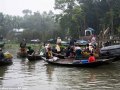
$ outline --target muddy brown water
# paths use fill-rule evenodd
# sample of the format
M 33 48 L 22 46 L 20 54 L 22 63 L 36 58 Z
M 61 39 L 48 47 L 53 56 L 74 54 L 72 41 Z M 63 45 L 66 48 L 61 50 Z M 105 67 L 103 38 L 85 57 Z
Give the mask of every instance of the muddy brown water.
M 78 68 L 72 67 L 72 68 L 56 66 L 49 65 L 45 62 L 43 60 L 32 62 L 29 61 L 25 58 L 17 58 L 16 56 L 16 52 L 18 51 L 17 47 L 16 49 L 8 49 L 7 47 L 7 50 L 9 50 L 9 52 L 13 53 L 13 64 L 9 66 L 4 66 L 0 67 L 0 90 L 119 90 L 120 88 L 120 61 L 118 61 L 109 65 L 106 65 L 95 68 Z M 6 51 L 6 49 L 4 50 Z

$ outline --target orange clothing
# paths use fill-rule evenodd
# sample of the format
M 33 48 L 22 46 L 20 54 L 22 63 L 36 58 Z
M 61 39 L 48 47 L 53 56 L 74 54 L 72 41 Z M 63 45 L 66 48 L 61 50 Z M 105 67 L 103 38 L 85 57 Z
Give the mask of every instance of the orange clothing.
M 22 52 L 26 52 L 26 49 L 25 48 L 21 48 L 20 51 Z
M 88 60 L 88 62 L 91 62 L 89 63 L 94 62 L 95 62 L 95 57 L 94 56 L 90 56 Z

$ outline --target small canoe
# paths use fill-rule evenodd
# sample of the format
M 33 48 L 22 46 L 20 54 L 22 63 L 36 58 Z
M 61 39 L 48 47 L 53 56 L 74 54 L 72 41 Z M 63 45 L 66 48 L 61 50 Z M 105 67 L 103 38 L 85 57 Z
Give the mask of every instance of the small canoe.
M 0 60 L 0 66 L 9 65 L 11 65 L 13 63 L 12 60 L 13 59 L 4 59 Z
M 30 61 L 42 60 L 41 56 L 39 55 L 27 55 L 27 59 Z
M 62 59 L 55 60 L 53 59 L 47 59 L 43 57 L 42 57 L 48 64 L 57 65 L 55 66 L 60 66 L 73 67 L 95 67 L 103 65 L 108 64 L 112 62 L 112 59 L 98 59 L 94 62 L 89 63 L 87 59 L 76 60 L 72 58 Z

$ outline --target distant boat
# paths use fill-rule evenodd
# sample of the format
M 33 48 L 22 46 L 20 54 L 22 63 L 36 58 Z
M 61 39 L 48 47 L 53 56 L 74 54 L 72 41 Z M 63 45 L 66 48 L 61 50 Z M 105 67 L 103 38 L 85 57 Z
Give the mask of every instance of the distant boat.
M 102 56 L 115 57 L 119 57 L 120 55 L 120 45 L 110 45 L 112 46 L 107 46 L 100 49 L 100 53 Z
M 118 45 L 116 45 L 106 46 L 100 49 L 100 54 L 101 56 L 110 58 L 113 57 L 120 58 L 120 44 Z

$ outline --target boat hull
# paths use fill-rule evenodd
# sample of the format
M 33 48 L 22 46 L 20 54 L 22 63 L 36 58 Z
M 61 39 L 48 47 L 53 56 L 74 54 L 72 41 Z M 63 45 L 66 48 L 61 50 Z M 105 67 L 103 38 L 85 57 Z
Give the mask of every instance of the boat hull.
M 47 59 L 46 60 L 44 59 L 48 64 L 57 65 L 55 66 L 60 66 L 73 67 L 95 67 L 108 64 L 112 62 L 112 59 L 98 59 L 97 61 L 89 63 L 90 62 L 84 63 L 82 63 L 81 60 L 67 59 L 61 59 L 56 61 Z
M 11 65 L 13 63 L 11 59 L 2 59 L 4 60 L 0 60 L 0 66 L 9 65 Z
M 28 55 L 27 57 L 29 61 L 42 60 L 41 56 L 39 55 Z

